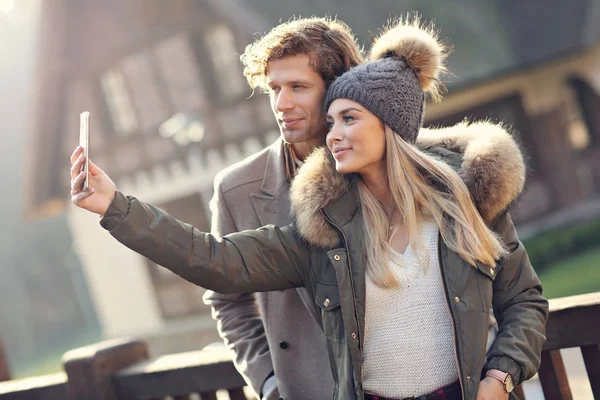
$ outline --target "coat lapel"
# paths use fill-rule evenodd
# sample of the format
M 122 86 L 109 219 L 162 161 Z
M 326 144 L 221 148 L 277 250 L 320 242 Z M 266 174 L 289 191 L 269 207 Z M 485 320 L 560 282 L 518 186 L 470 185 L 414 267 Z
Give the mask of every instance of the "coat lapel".
M 287 190 L 282 190 L 277 196 L 263 195 L 254 193 L 250 195 L 252 203 L 261 225 L 263 226 L 273 224 L 277 226 L 283 226 L 287 225 L 291 222 L 289 202 L 287 199 Z
M 261 193 L 254 193 L 250 195 L 250 198 L 258 218 L 262 225 L 274 224 L 278 226 L 287 225 L 291 222 L 289 199 L 289 183 L 285 171 L 283 152 L 283 141 L 280 139 L 272 145 L 267 160 L 261 186 Z
M 287 178 L 283 152 L 284 148 L 283 141 L 280 139 L 272 145 L 266 163 L 264 176 L 261 187 L 261 193 L 254 193 L 249 196 L 261 225 L 266 225 L 273 224 L 277 226 L 285 226 L 293 222 L 290 210 L 290 202 L 289 195 L 290 183 Z M 308 310 L 315 320 L 319 321 L 320 316 L 318 315 L 312 298 L 304 288 L 296 288 L 297 292 Z

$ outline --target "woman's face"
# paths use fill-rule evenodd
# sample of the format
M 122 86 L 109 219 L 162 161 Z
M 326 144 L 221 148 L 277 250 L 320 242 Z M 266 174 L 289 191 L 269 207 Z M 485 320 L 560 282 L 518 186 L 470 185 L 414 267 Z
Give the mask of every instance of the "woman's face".
M 380 119 L 358 103 L 351 100 L 341 98 L 333 101 L 329 108 L 326 118 L 326 122 L 329 128 L 326 140 L 327 145 L 336 161 L 336 170 L 341 173 L 358 173 L 362 175 L 384 169 L 385 141 L 384 125 Z

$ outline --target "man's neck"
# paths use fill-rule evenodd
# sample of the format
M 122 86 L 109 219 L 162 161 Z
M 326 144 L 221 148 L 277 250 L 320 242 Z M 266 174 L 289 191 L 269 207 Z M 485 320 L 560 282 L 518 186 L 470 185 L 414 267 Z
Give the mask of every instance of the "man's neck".
M 296 158 L 303 163 L 304 160 L 315 148 L 323 146 L 325 143 L 324 137 L 323 140 L 313 140 L 305 142 L 290 144 L 288 145 L 292 148 Z

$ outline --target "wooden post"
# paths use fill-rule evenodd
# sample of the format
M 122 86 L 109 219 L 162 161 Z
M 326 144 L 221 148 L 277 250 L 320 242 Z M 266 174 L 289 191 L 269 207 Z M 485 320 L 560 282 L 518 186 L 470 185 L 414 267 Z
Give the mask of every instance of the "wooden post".
M 63 357 L 63 366 L 68 377 L 67 388 L 67 400 L 117 400 L 112 384 L 112 377 L 118 371 L 139 361 L 148 360 L 148 347 L 145 342 L 128 339 L 111 340 L 69 351 Z
M 541 364 L 538 372 L 544 395 L 546 400 L 572 400 L 572 396 L 567 378 L 565 369 L 560 350 L 554 350 L 550 351 L 543 351 L 542 353 Z
M 586 368 L 587 373 L 589 381 L 591 385 L 593 394 L 595 399 L 600 399 L 600 345 L 588 345 L 581 347 L 582 354 Z
M 522 400 L 526 400 L 525 396 L 523 392 L 522 386 L 520 385 L 514 388 L 514 394 L 518 396 L 518 398 Z
M 231 400 L 247 400 L 247 398 L 242 388 L 238 389 L 233 389 L 228 391 L 229 395 Z
M 0 338 L 0 382 L 5 381 L 7 381 L 11 379 L 10 371 L 6 354 L 3 344 L 2 340 Z

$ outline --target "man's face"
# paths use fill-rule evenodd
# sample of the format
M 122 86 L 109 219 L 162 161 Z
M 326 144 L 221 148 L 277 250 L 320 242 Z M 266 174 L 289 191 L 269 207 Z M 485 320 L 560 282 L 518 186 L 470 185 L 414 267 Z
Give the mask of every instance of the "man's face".
M 324 142 L 327 129 L 325 125 L 324 99 L 326 94 L 325 82 L 310 64 L 309 55 L 299 54 L 272 60 L 268 63 L 267 78 L 271 107 L 278 123 L 282 137 L 287 142 L 293 144 L 308 142 Z

